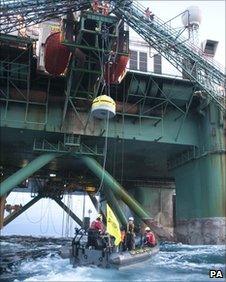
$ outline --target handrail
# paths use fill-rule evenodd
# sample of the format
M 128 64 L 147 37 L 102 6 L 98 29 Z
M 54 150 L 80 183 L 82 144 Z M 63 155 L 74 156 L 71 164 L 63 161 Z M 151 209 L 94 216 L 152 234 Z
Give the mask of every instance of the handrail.
M 193 44 L 186 39 L 185 37 L 181 36 L 180 35 L 181 43 L 182 41 L 184 45 L 201 57 L 207 62 L 211 65 L 213 66 L 221 72 L 224 73 L 225 71 L 223 65 L 220 64 L 220 63 L 213 59 L 210 59 L 204 56 L 204 53 L 202 49 L 194 44 Z M 154 18 L 154 22 L 158 24 L 164 31 L 170 34 L 169 31 L 171 31 L 171 35 L 175 35 L 175 31 L 176 32 L 169 24 L 165 22 L 155 15 Z M 134 1 L 133 4 L 133 6 L 137 8 L 137 11 L 139 11 L 141 17 L 144 17 L 145 12 L 145 8 L 141 4 L 136 1 Z

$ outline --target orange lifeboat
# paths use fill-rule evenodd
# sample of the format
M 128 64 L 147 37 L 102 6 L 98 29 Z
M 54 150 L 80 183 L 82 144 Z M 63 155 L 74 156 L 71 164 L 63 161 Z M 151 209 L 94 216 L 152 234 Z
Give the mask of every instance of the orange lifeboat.
M 109 63 L 109 62 L 105 64 L 105 79 L 108 84 L 119 84 L 122 80 L 124 77 L 126 73 L 126 66 L 129 60 L 129 56 L 123 55 L 119 55 L 114 63 Z
M 45 52 L 44 56 L 45 68 L 48 73 L 56 76 L 62 74 L 65 70 L 68 64 L 70 53 L 69 49 L 67 47 L 60 43 L 60 32 L 57 32 L 52 34 L 46 39 L 45 46 Z

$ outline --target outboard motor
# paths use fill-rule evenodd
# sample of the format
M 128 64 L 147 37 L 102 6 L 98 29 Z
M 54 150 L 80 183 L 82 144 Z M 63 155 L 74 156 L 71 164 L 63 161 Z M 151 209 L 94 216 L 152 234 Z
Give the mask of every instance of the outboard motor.
M 70 261 L 74 267 L 81 266 L 89 266 L 93 265 L 101 267 L 106 268 L 110 267 L 109 260 L 110 255 L 112 252 L 112 247 L 110 246 L 109 235 L 104 236 L 100 236 L 98 230 L 89 229 L 86 232 L 83 228 L 79 230 L 76 230 L 76 234 L 72 242 L 72 248 Z

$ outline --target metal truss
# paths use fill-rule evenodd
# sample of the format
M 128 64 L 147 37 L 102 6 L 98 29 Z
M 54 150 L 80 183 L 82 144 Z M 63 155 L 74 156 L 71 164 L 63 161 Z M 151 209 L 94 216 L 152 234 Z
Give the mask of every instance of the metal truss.
M 50 19 L 62 16 L 68 13 L 69 11 L 72 12 L 83 10 L 89 8 L 91 1 L 87 0 L 2 0 L 0 6 L 0 33 L 9 33 L 13 31 L 21 29 L 21 27 L 26 27 L 49 20 Z
M 206 157 L 206 156 L 214 154 L 225 154 L 226 152 L 226 150 L 222 144 L 215 144 L 212 146 L 204 146 L 200 148 L 194 146 L 189 150 L 183 152 L 172 159 L 168 160 L 168 164 L 167 165 L 169 170 L 172 170 L 189 162 L 195 160 Z
M 85 144 L 80 142 L 80 138 L 74 138 L 76 137 L 72 134 L 65 134 L 64 138 L 64 142 L 60 141 L 55 142 L 57 143 L 52 143 L 45 139 L 41 140 L 42 141 L 34 139 L 33 147 L 33 151 L 40 152 L 55 152 L 65 154 L 71 154 L 93 156 L 103 156 L 103 152 L 101 149 L 101 152 L 97 146 L 90 147 Z
M 31 39 L 27 38 L 20 38 L 10 35 L 0 35 L 0 47 L 2 51 L 3 56 L 0 60 L 0 101 L 2 101 L 4 106 L 4 114 L 3 119 L 6 120 L 8 119 L 8 114 L 10 110 L 10 106 L 14 104 L 19 104 L 24 110 L 24 118 L 20 121 L 26 123 L 47 124 L 48 108 L 48 99 L 49 95 L 50 77 L 48 80 L 46 94 L 44 98 L 36 102 L 32 96 L 31 89 L 31 72 L 33 61 L 33 52 L 35 41 Z M 30 115 L 30 111 L 31 107 L 38 108 L 44 110 L 44 114 L 40 118 L 38 123 L 34 118 L 32 119 Z M 18 120 L 10 120 L 13 121 L 18 122 Z
M 194 81 L 205 94 L 206 92 L 210 100 L 207 102 L 213 101 L 224 111 L 226 110 L 225 101 L 225 77 L 223 69 L 215 62 L 209 59 L 204 56 L 202 50 L 193 45 L 180 36 L 178 37 L 177 31 L 172 28 L 161 20 L 155 16 L 154 20 L 148 20 L 145 16 L 145 8 L 136 2 L 130 3 L 128 5 L 128 1 L 118 1 L 116 5 L 115 12 L 118 17 L 122 17 L 127 24 L 174 66 L 181 72 L 186 73 L 190 80 Z

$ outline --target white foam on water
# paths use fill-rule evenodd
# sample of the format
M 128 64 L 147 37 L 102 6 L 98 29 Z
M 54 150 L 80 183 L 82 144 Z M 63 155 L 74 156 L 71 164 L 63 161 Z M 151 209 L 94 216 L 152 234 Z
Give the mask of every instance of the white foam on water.
M 95 271 L 101 271 L 103 270 L 84 267 L 73 268 L 68 259 L 63 259 L 57 256 L 52 257 L 50 253 L 47 257 L 29 261 L 22 263 L 19 269 L 20 274 L 23 275 L 27 274 L 29 277 L 22 281 L 104 281 L 100 278 L 95 279 L 96 274 L 94 276 Z
M 176 244 L 169 244 L 155 256 L 144 262 L 117 270 L 113 269 L 106 269 L 86 267 L 81 267 L 73 268 L 68 259 L 63 259 L 54 253 L 50 253 L 47 257 L 40 257 L 37 259 L 31 259 L 22 263 L 18 269 L 18 273 L 24 278 L 20 281 L 112 281 L 121 281 L 125 282 L 136 281 L 148 281 L 165 281 L 169 282 L 178 281 L 212 281 L 209 277 L 209 269 L 220 269 L 224 271 L 224 260 L 225 252 L 223 246 L 192 246 Z
M 3 247 L 8 247 L 19 248 L 23 248 L 23 245 L 19 243 L 14 243 L 2 241 L 0 243 L 2 248 Z
M 90 275 L 88 270 L 86 269 L 88 268 L 84 268 L 80 267 L 82 268 L 70 269 L 66 269 L 62 272 L 56 271 L 52 271 L 50 272 L 46 275 L 39 275 L 33 276 L 24 280 L 25 281 L 104 281 L 101 279 L 96 279 L 92 276 Z

